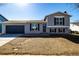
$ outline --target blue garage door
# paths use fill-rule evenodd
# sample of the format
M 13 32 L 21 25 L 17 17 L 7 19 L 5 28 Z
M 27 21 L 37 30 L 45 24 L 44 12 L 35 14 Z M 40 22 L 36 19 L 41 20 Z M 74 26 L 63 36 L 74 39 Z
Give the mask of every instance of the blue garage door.
M 24 25 L 7 25 L 6 28 L 6 33 L 11 34 L 24 34 Z

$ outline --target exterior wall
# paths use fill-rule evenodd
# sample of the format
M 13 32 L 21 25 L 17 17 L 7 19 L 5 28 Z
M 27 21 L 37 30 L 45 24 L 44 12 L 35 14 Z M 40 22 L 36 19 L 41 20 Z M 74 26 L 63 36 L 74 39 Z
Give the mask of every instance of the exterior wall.
M 25 27 L 25 34 L 37 33 L 42 33 L 43 31 L 43 24 L 40 24 L 39 27 L 39 31 L 30 31 L 30 24 L 26 24 Z
M 2 23 L 0 23 L 0 33 L 2 33 Z
M 69 33 L 70 29 L 69 30 L 70 24 L 70 17 L 69 16 L 59 15 L 64 17 L 64 25 L 54 25 L 54 17 L 57 15 L 49 15 L 47 18 L 47 27 L 46 32 L 49 33 L 50 33 L 50 28 L 66 28 L 66 32 L 64 33 Z M 57 32 L 58 34 L 60 33 L 58 32 Z
M 48 20 L 47 26 L 55 26 L 54 23 L 54 17 L 55 16 L 51 15 L 47 17 L 47 22 Z M 65 19 L 64 22 L 65 23 L 64 26 L 70 26 L 70 21 L 69 16 L 64 16 Z M 62 16 L 63 16 L 63 15 L 62 14 Z
M 6 33 L 6 25 L 24 25 L 25 27 L 24 32 L 25 30 L 25 34 L 29 34 L 36 33 L 43 33 L 43 24 L 40 24 L 40 26 L 39 31 L 30 31 L 30 24 L 2 24 L 2 33 Z M 51 33 L 50 30 L 50 28 L 61 28 L 61 27 L 47 27 L 46 29 L 46 33 Z M 69 27 L 63 27 L 62 28 L 66 28 L 66 32 L 64 33 L 69 33 Z M 58 32 L 57 32 L 55 33 L 60 33 Z
M 64 23 L 65 21 L 65 26 L 70 26 L 70 17 L 69 16 L 65 16 L 65 20 Z
M 51 14 L 51 16 L 48 16 L 47 21 L 47 26 L 54 26 L 54 18 Z
M 43 33 L 43 24 L 38 25 L 40 26 L 39 31 L 30 31 L 30 24 L 2 24 L 2 33 L 6 33 L 6 25 L 24 25 L 25 27 L 24 32 L 25 30 L 25 34 L 29 34 L 36 33 Z
M 62 28 L 66 28 L 66 32 L 64 33 L 69 33 L 70 20 L 70 18 L 71 17 L 60 14 L 56 15 L 58 14 L 54 15 L 50 15 L 46 17 L 48 18 L 45 20 L 47 20 L 46 33 L 51 33 L 50 30 L 50 28 Z M 23 23 L 19 23 L 21 24 L 15 23 L 2 23 L 2 33 L 6 33 L 6 25 L 24 25 L 25 29 L 24 28 L 25 34 L 40 33 L 43 33 L 43 23 L 39 23 L 39 32 L 38 30 L 34 31 L 30 31 L 30 23 L 25 23 L 27 24 Z M 64 16 L 65 20 L 64 18 L 64 23 L 66 24 L 62 25 L 54 25 L 54 17 L 57 16 Z M 56 33 L 60 34 L 59 33 L 58 30 Z M 50 27 L 50 26 L 51 26 L 52 27 Z
M 52 29 L 56 28 L 56 32 L 51 32 L 50 33 L 50 28 L 47 28 L 47 33 L 51 34 L 49 33 L 56 34 L 65 34 L 69 33 L 69 29 L 70 31 L 69 27 L 52 27 L 51 29 Z M 58 28 L 65 28 L 65 32 L 61 32 L 63 33 L 58 32 Z
M 2 32 L 4 35 L 5 31 L 5 24 L 2 23 Z

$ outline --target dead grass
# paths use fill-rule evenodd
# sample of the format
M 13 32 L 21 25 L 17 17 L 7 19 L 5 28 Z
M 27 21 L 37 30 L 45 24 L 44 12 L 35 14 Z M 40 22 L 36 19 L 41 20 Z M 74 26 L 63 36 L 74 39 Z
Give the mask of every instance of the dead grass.
M 1 56 L 3 54 L 9 55 L 7 54 L 11 55 L 9 54 L 16 54 L 20 55 L 18 54 L 24 55 L 24 54 L 39 55 L 79 55 L 79 44 L 73 43 L 73 42 L 66 39 L 67 38 L 60 37 L 56 38 L 55 36 L 55 38 L 49 37 L 50 38 L 45 37 L 47 38 L 43 37 L 45 38 L 41 37 L 30 37 L 32 38 L 28 37 L 25 37 L 21 38 L 23 37 L 19 37 L 15 39 L 4 45 L 0 47 L 0 52 Z

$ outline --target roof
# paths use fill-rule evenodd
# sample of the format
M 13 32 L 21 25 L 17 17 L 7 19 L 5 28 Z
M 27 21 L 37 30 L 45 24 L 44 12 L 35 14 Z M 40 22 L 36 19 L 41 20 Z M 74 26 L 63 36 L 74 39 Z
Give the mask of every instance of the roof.
M 45 15 L 44 22 L 48 16 L 55 15 L 53 16 L 57 15 L 55 16 L 62 16 L 60 15 L 67 16 L 71 17 L 72 16 L 67 13 L 61 12 L 56 12 L 51 14 L 50 14 L 46 16 Z
M 59 15 L 60 17 L 60 13 L 61 14 L 65 16 L 72 16 L 67 13 L 61 12 L 56 12 L 48 15 L 46 16 L 55 15 Z
M 4 21 L 8 21 L 4 16 L 0 14 L 0 20 L 4 22 Z
M 16 23 L 17 24 L 21 24 L 32 23 L 48 23 L 46 21 L 40 20 L 33 20 L 29 21 L 7 21 L 2 23 L 6 23 L 7 25 L 7 23 L 12 24 Z

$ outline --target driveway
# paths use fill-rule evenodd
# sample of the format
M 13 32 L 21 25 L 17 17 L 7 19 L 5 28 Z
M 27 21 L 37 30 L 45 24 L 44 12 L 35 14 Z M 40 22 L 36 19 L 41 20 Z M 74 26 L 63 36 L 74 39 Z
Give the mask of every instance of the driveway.
M 1 35 L 0 36 L 0 46 L 4 45 L 5 44 L 14 39 L 18 36 L 22 34 L 3 34 Z

